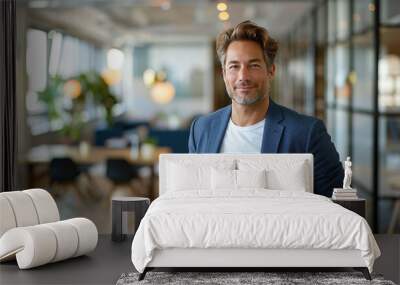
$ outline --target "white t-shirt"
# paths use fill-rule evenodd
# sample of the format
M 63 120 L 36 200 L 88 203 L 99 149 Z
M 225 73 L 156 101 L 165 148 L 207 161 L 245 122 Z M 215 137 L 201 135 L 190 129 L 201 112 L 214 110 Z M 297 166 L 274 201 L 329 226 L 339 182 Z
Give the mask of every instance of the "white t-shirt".
M 262 140 L 265 122 L 265 119 L 253 125 L 243 127 L 235 125 L 231 118 L 227 127 L 221 148 L 220 153 L 261 153 Z

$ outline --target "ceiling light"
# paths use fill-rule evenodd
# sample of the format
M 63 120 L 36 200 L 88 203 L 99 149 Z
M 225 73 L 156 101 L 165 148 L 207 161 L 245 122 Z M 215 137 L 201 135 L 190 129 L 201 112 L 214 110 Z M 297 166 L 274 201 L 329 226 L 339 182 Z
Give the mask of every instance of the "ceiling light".
M 222 12 L 220 12 L 218 16 L 221 21 L 227 21 L 229 18 L 230 17 L 228 12 L 224 11 Z
M 223 12 L 221 11 L 226 11 L 228 7 L 227 8 L 227 4 L 223 2 L 219 2 L 217 5 L 217 10 Z

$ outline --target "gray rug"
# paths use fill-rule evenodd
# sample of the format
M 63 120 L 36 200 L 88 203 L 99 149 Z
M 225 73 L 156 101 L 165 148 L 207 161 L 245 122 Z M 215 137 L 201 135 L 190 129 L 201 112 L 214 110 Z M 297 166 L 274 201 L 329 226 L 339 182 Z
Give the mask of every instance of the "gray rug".
M 286 285 L 299 284 L 326 284 L 330 285 L 359 284 L 380 284 L 394 285 L 393 281 L 384 280 L 382 276 L 378 275 L 372 275 L 373 281 L 366 280 L 360 272 L 148 272 L 144 280 L 138 281 L 139 273 L 132 273 L 122 274 L 116 285 L 151 284 L 155 284 L 159 285 L 168 284 L 176 285 L 197 284 L 211 284 L 215 285 L 220 284 L 224 285 L 241 284 L 282 284 Z

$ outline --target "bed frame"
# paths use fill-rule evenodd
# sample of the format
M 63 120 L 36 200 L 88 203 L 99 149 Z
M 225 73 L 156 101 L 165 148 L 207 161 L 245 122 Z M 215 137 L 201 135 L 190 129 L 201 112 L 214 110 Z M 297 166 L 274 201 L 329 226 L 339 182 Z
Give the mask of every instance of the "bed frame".
M 239 249 L 235 248 L 219 249 L 214 249 L 172 248 L 170 249 L 156 250 L 152 260 L 145 269 L 139 276 L 139 280 L 143 280 L 147 272 L 157 268 L 175 268 L 196 269 L 201 268 L 210 271 L 223 268 L 235 271 L 251 271 L 255 268 L 260 269 L 284 268 L 290 271 L 290 268 L 308 268 L 312 269 L 331 268 L 352 268 L 363 273 L 364 277 L 368 280 L 372 279 L 359 250 L 338 250 L 316 249 Z
M 156 269 L 169 269 L 173 268 L 180 269 L 204 269 L 207 271 L 213 271 L 222 268 L 229 271 L 254 271 L 255 268 L 259 271 L 284 268 L 288 270 L 299 268 L 303 269 L 340 268 L 353 268 L 354 270 L 361 271 L 367 280 L 371 280 L 371 276 L 359 250 L 302 249 L 267 249 L 237 248 L 211 248 L 207 249 L 187 248 L 171 248 L 167 249 L 159 249 L 155 250 L 153 258 L 149 263 L 143 272 L 139 276 L 139 280 L 143 280 L 147 272 Z M 160 188 L 159 186 L 160 195 L 166 191 L 165 187 L 166 181 L 166 161 L 184 159 L 205 159 L 217 159 L 223 157 L 227 159 L 232 158 L 248 157 L 253 155 L 243 154 L 234 155 L 222 154 L 208 154 L 204 155 L 180 154 L 166 154 L 160 156 Z M 266 157 L 270 156 L 275 158 L 302 160 L 307 162 L 309 167 L 308 175 L 309 185 L 307 192 L 313 192 L 313 156 L 309 154 L 254 154 L 255 158 L 261 156 Z

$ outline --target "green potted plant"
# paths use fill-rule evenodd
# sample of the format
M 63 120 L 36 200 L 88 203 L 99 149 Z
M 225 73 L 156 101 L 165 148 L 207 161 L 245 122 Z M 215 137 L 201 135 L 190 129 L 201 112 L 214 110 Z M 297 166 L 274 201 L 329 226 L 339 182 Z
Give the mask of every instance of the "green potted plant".
M 103 78 L 99 73 L 91 71 L 91 72 L 82 73 L 77 76 L 69 78 L 63 78 L 59 76 L 51 77 L 48 84 L 44 90 L 39 93 L 39 99 L 47 105 L 48 109 L 49 118 L 51 122 L 57 121 L 62 123 L 61 133 L 73 141 L 78 141 L 81 137 L 84 129 L 87 123 L 84 117 L 84 111 L 87 105 L 88 101 L 92 101 L 95 106 L 101 106 L 103 109 L 104 118 L 108 125 L 112 124 L 113 118 L 112 114 L 113 108 L 118 101 Z M 65 96 L 69 97 L 71 102 L 68 106 L 63 106 L 62 101 Z

